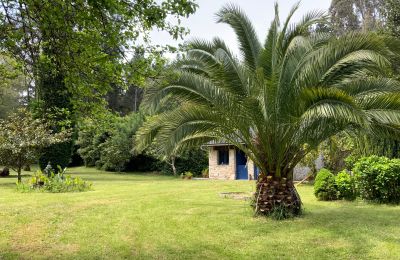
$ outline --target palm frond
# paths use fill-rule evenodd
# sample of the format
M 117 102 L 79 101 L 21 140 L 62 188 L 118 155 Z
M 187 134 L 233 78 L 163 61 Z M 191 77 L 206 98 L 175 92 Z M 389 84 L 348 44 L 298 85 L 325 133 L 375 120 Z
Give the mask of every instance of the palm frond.
M 231 26 L 235 32 L 239 43 L 240 49 L 242 53 L 245 63 L 251 68 L 255 69 L 258 64 L 258 57 L 261 47 L 261 45 L 259 41 L 254 28 L 249 19 L 245 14 L 239 7 L 232 4 L 228 4 L 221 9 L 217 14 L 217 22 L 221 23 L 225 23 Z
M 365 135 L 400 136 L 400 84 L 393 76 L 393 61 L 399 57 L 400 49 L 390 37 L 367 33 L 351 33 L 338 37 L 323 33 L 314 33 L 309 30 L 311 25 L 326 20 L 322 12 L 309 12 L 298 24 L 290 24 L 291 18 L 297 9 L 296 4 L 281 27 L 276 3 L 275 17 L 270 26 L 265 42 L 262 47 L 248 17 L 235 5 L 226 5 L 217 13 L 218 21 L 229 24 L 236 33 L 242 57 L 236 58 L 222 39 L 216 38 L 210 41 L 196 39 L 189 43 L 190 49 L 184 58 L 176 62 L 177 80 L 173 80 L 166 86 L 156 86 L 146 90 L 146 102 L 158 103 L 173 99 L 176 106 L 148 120 L 138 132 L 136 138 L 141 149 L 154 142 L 159 143 L 163 150 L 170 153 L 212 140 L 224 140 L 244 151 L 263 172 L 279 176 L 285 175 L 289 177 L 298 161 L 312 148 L 333 135 L 344 132 L 356 137 Z

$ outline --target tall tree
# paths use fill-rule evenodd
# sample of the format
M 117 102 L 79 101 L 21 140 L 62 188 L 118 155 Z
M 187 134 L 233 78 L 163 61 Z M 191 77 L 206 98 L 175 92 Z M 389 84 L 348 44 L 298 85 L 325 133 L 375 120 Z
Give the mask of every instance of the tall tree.
M 20 65 L 16 61 L 16 60 L 11 58 L 7 55 L 0 53 L 0 119 L 6 118 L 9 114 L 11 112 L 20 106 L 24 102 L 22 93 L 25 89 L 26 83 L 27 81 L 21 70 Z
M 338 34 L 342 34 L 351 31 L 362 31 L 366 32 L 379 29 L 383 25 L 384 19 L 384 12 L 385 0 L 332 0 L 329 10 L 331 17 L 331 23 L 334 32 Z
M 167 0 L 159 1 L 151 0 L 135 1 L 115 0 L 103 1 L 75 0 L 71 1 L 59 0 L 46 1 L 38 0 L 0 0 L 0 47 L 20 60 L 34 77 L 36 83 L 40 81 L 42 66 L 42 62 L 46 63 L 46 69 L 51 69 L 55 79 L 61 77 L 67 91 L 72 95 L 75 108 L 86 113 L 93 103 L 99 101 L 110 88 L 110 83 L 120 83 L 123 70 L 123 63 L 130 54 L 138 49 L 143 52 L 154 52 L 155 48 L 138 42 L 150 43 L 149 32 L 153 27 L 168 31 L 175 38 L 182 37 L 186 31 L 179 25 L 174 24 L 173 16 L 178 22 L 181 17 L 190 15 L 196 10 L 196 4 L 191 0 Z
M 293 169 L 307 153 L 329 137 L 344 131 L 350 134 L 365 131 L 379 135 L 399 134 L 400 116 L 400 83 L 390 77 L 391 61 L 399 55 L 390 48 L 398 43 L 394 40 L 372 34 L 353 33 L 335 37 L 325 34 L 309 34 L 310 26 L 324 19 L 320 12 L 307 13 L 298 23 L 290 25 L 290 21 L 298 6 L 294 7 L 285 21 L 280 25 L 277 5 L 275 18 L 271 24 L 264 45 L 260 42 L 249 19 L 239 7 L 227 5 L 217 13 L 218 21 L 230 25 L 236 33 L 240 49 L 240 59 L 234 56 L 222 39 L 216 38 L 212 41 L 194 40 L 185 58 L 177 62 L 178 80 L 168 85 L 156 87 L 148 91 L 147 98 L 155 104 L 171 95 L 179 103 L 178 107 L 164 113 L 145 123 L 136 139 L 144 147 L 155 139 L 168 150 L 173 151 L 178 146 L 200 145 L 210 141 L 226 141 L 244 151 L 260 170 L 255 196 L 255 212 L 262 214 L 270 214 L 276 210 L 285 210 L 293 214 L 299 214 L 301 207 L 300 199 L 293 184 Z
M 385 3 L 385 7 L 386 13 L 385 11 L 386 19 L 386 26 L 390 33 L 396 37 L 400 38 L 400 0 L 386 0 Z
M 194 13 L 197 4 L 189 0 L 172 0 L 158 1 L 152 0 L 136 1 L 114 0 L 102 1 L 80 0 L 67 1 L 63 0 L 0 0 L 0 47 L 20 60 L 25 66 L 26 71 L 30 72 L 35 81 L 36 91 L 36 97 L 39 102 L 37 109 L 42 115 L 48 114 L 59 122 L 66 121 L 73 127 L 76 113 L 88 114 L 93 107 L 104 106 L 104 97 L 114 84 L 123 84 L 124 62 L 128 54 L 138 48 L 142 50 L 144 46 L 138 46 L 138 41 L 149 42 L 148 32 L 154 27 L 168 31 L 175 38 L 182 36 L 185 32 L 184 28 L 169 22 L 169 17 L 179 18 Z M 65 166 L 68 162 L 72 147 L 72 142 L 49 147 L 44 150 L 41 162 L 42 168 L 49 161 L 54 165 Z M 154 51 L 154 49 L 148 48 L 143 51 Z M 59 131 L 59 127 L 55 126 L 54 131 Z

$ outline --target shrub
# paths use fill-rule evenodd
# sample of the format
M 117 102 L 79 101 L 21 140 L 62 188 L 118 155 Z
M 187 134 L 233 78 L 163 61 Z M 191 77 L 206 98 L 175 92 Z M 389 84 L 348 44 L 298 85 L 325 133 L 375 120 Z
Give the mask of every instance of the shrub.
M 177 172 L 184 172 L 188 171 L 192 172 L 196 176 L 202 176 L 202 172 L 208 165 L 208 152 L 204 151 L 199 148 L 193 148 L 178 155 L 175 161 L 175 165 Z M 165 174 L 173 174 L 171 166 L 164 162 L 160 170 Z
M 206 169 L 203 169 L 202 173 L 202 177 L 205 178 L 209 178 L 209 168 L 204 168 Z
M 354 178 L 345 170 L 343 170 L 336 175 L 335 179 L 337 191 L 337 197 L 340 199 L 353 200 L 356 198 L 356 194 Z
M 356 182 L 361 198 L 380 203 L 400 203 L 400 159 L 394 159 L 391 160 L 385 157 L 371 156 L 369 157 L 364 157 L 357 161 L 353 170 Z
M 40 169 L 44 169 L 47 165 L 49 163 L 53 165 L 59 165 L 63 168 L 67 167 L 70 162 L 76 137 L 73 133 L 75 124 L 74 117 L 72 113 L 72 109 L 67 98 L 59 96 L 56 93 L 61 90 L 56 90 L 58 84 L 63 84 L 57 81 L 46 82 L 46 89 L 50 88 L 57 92 L 48 93 L 40 92 L 45 98 L 32 105 L 34 117 L 39 118 L 47 122 L 51 122 L 51 129 L 53 133 L 59 133 L 68 130 L 71 134 L 69 139 L 46 146 L 41 149 L 38 162 Z M 48 103 L 47 97 L 53 100 Z M 41 84 L 40 88 L 45 86 Z M 65 91 L 60 91 L 64 93 L 65 95 Z M 54 170 L 57 172 L 58 168 Z
M 128 166 L 132 166 L 131 160 L 135 160 L 133 152 L 134 147 L 133 137 L 145 118 L 141 113 L 132 113 L 123 117 L 118 117 L 114 115 L 108 115 L 99 122 L 88 120 L 84 122 L 80 128 L 79 135 L 77 143 L 79 147 L 78 152 L 83 159 L 86 166 L 95 166 L 99 169 L 110 171 L 123 171 L 130 170 Z
M 118 171 L 118 172 L 126 170 L 126 167 L 130 160 L 133 156 L 132 152 L 134 147 L 133 137 L 137 130 L 141 125 L 144 119 L 143 115 L 140 113 L 132 113 L 124 117 L 119 118 L 117 122 L 114 124 L 113 128 L 110 132 L 110 136 L 106 141 L 97 147 L 100 151 L 100 158 L 96 163 L 96 167 L 109 171 Z
M 344 159 L 345 167 L 348 171 L 352 171 L 352 169 L 353 169 L 356 162 L 358 161 L 359 157 L 360 156 L 353 155 L 349 155 L 348 157 Z
M 329 170 L 322 168 L 318 173 L 315 180 L 314 187 L 314 193 L 316 197 L 320 200 L 333 200 L 337 199 L 337 190 L 335 181 L 335 177 Z
M 63 167 L 63 168 L 67 167 L 70 162 L 71 157 L 73 149 L 73 141 L 68 141 L 66 142 L 58 143 L 45 148 L 41 151 L 38 163 L 40 168 L 43 169 L 46 167 L 49 162 L 53 165 L 59 165 Z
M 192 179 L 193 175 L 193 173 L 188 171 L 186 172 L 181 174 L 181 178 L 184 179 Z
M 17 183 L 17 189 L 22 192 L 29 192 L 34 191 L 55 193 L 70 192 L 80 192 L 87 191 L 92 189 L 92 184 L 83 180 L 79 177 L 72 177 L 69 175 L 64 175 L 64 171 L 60 171 L 56 174 L 52 171 L 49 177 L 40 170 L 38 170 L 27 182 Z
M 10 173 L 9 168 L 5 167 L 4 166 L 3 170 L 0 170 L 0 177 L 6 177 L 10 175 Z

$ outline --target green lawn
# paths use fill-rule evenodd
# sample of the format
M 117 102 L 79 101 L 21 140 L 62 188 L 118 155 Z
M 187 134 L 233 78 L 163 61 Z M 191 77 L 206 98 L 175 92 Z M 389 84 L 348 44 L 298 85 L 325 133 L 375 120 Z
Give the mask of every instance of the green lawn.
M 15 178 L 0 179 L 0 259 L 29 258 L 60 258 L 89 259 L 98 258 L 119 259 L 123 258 L 158 259 L 266 259 L 274 258 L 287 259 L 400 259 L 400 207 L 375 205 L 371 205 L 360 202 L 320 202 L 315 200 L 311 186 L 300 186 L 299 190 L 304 203 L 305 215 L 301 218 L 281 222 L 262 218 L 254 218 L 247 202 L 219 197 L 219 193 L 229 191 L 252 191 L 255 183 L 246 181 L 203 181 L 199 180 L 185 181 L 171 177 L 137 174 L 112 174 L 84 168 L 73 168 L 68 171 L 73 174 L 78 174 L 94 183 L 94 191 L 79 193 L 59 194 L 37 193 L 18 193 L 15 189 Z

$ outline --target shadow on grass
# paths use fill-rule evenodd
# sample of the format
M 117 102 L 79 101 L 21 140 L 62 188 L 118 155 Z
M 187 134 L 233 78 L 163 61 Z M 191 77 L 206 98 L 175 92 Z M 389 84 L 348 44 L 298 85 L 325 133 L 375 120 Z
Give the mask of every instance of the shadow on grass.
M 11 175 L 7 176 L 4 176 L 0 177 L 0 181 L 2 179 L 17 179 L 18 176 L 16 175 Z M 21 176 L 22 178 L 26 177 L 30 177 L 32 175 L 28 174 L 22 174 Z
M 15 187 L 16 189 L 16 183 L 12 182 L 14 183 L 6 182 L 8 183 L 0 183 L 0 187 L 9 188 Z

